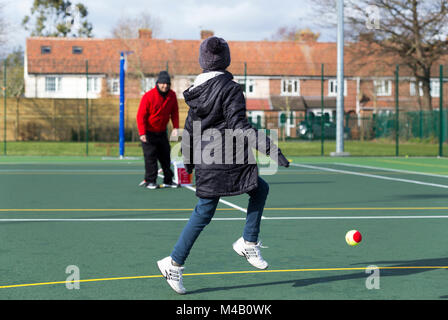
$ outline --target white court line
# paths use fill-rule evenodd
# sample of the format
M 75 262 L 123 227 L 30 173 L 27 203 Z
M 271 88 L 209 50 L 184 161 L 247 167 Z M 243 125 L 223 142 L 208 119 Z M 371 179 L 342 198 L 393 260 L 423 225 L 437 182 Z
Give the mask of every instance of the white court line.
M 347 174 L 367 177 L 385 180 L 395 181 L 415 184 L 435 187 L 448 189 L 448 185 L 437 184 L 424 182 L 415 180 L 403 179 L 399 178 L 395 178 L 370 174 L 355 172 L 350 172 L 350 171 L 334 169 L 322 167 L 318 167 L 309 165 L 297 164 L 292 163 L 290 164 L 294 166 L 315 169 L 325 171 L 342 173 Z
M 426 173 L 411 171 L 396 169 L 387 168 L 370 166 L 344 163 L 333 163 L 334 165 L 338 165 L 345 166 L 362 168 L 371 169 L 388 171 L 395 172 L 419 175 L 436 177 L 443 178 L 448 178 L 448 175 L 444 175 L 436 174 Z
M 265 220 L 334 220 L 357 219 L 441 219 L 448 218 L 448 215 L 429 215 L 427 216 L 340 216 L 330 217 L 332 216 L 324 217 L 314 217 L 310 216 L 300 217 L 265 217 Z
M 438 215 L 416 216 L 411 216 L 406 216 L 314 216 L 292 217 L 265 217 L 264 220 L 342 220 L 365 219 L 375 220 L 384 219 L 448 219 L 448 215 Z M 0 219 L 0 222 L 139 222 L 176 221 L 188 221 L 190 218 L 114 218 L 106 218 L 102 219 L 92 218 L 93 219 L 86 218 L 84 219 Z M 222 221 L 239 221 L 246 220 L 246 218 L 214 218 L 211 220 Z
M 4 218 L 6 219 L 0 219 L 0 222 L 132 222 L 155 221 L 188 221 L 190 218 L 91 218 L 69 219 L 71 218 L 65 219 L 10 219 Z M 245 218 L 213 218 L 213 220 L 245 220 Z
M 243 213 L 247 213 L 247 209 L 245 209 L 232 203 L 222 199 L 220 199 L 219 202 L 243 212 Z M 196 192 L 196 189 L 194 187 L 190 186 L 184 186 L 188 189 L 194 192 Z M 160 174 L 158 176 L 162 178 L 164 178 L 164 176 Z M 262 218 L 263 219 L 264 219 L 263 215 Z

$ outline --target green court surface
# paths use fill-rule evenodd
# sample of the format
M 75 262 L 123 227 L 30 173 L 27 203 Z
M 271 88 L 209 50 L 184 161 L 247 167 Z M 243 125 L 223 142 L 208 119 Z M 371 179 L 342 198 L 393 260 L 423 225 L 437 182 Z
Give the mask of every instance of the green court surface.
M 294 158 L 290 168 L 281 168 L 276 174 L 262 176 L 270 185 L 270 192 L 261 226 L 262 255 L 270 264 L 267 270 L 254 269 L 233 251 L 232 244 L 242 233 L 248 196 L 226 197 L 219 206 L 214 219 L 199 237 L 185 265 L 184 284 L 189 294 L 181 296 L 172 291 L 159 273 L 155 261 L 169 255 L 197 200 L 192 188 L 149 190 L 137 187 L 143 175 L 143 160 L 103 160 L 99 158 L 18 158 L 1 157 L 0 162 L 0 299 L 136 299 L 229 300 L 392 299 L 447 299 L 448 249 L 448 159 L 441 158 Z M 345 233 L 353 228 L 359 230 L 363 236 L 361 244 L 352 248 L 345 243 Z M 75 265 L 80 275 L 79 289 L 68 289 L 66 281 L 72 274 Z M 376 274 L 368 271 L 370 266 L 376 266 Z

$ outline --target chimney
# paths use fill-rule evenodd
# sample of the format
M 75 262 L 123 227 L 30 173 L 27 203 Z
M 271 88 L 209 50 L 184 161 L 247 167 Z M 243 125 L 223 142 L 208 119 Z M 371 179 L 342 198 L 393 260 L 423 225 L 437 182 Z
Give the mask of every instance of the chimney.
M 152 39 L 152 30 L 150 29 L 139 29 L 138 31 L 138 35 L 139 39 Z
M 201 40 L 203 40 L 212 36 L 214 36 L 214 32 L 210 30 L 201 30 Z

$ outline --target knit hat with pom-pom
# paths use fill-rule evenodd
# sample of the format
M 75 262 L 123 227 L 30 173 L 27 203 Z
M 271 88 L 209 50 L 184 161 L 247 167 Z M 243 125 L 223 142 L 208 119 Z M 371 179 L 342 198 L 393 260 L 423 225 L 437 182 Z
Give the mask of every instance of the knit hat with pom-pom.
M 213 36 L 206 39 L 201 43 L 199 53 L 199 63 L 201 67 L 204 71 L 212 71 L 225 70 L 230 64 L 231 60 L 229 47 L 227 43 L 224 39 L 214 36 Z

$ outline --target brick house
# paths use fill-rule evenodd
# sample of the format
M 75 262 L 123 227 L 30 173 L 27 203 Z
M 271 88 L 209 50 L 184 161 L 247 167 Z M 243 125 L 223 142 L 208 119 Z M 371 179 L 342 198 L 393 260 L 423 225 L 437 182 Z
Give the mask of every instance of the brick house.
M 210 31 L 201 31 L 201 39 L 189 40 L 153 39 L 151 30 L 140 30 L 138 39 L 113 39 L 55 38 L 34 37 L 27 39 L 25 53 L 25 98 L 67 98 L 92 99 L 119 96 L 119 66 L 120 52 L 131 52 L 127 57 L 126 97 L 137 98 L 153 87 L 159 71 L 168 70 L 172 77 L 172 88 L 177 94 L 182 109 L 187 107 L 182 101 L 182 92 L 190 86 L 201 71 L 198 62 L 199 47 L 201 40 L 214 34 Z M 246 94 L 248 116 L 255 125 L 268 128 L 277 128 L 281 118 L 286 119 L 286 136 L 295 136 L 298 121 L 311 112 L 318 116 L 321 112 L 321 91 L 323 86 L 324 111 L 332 120 L 335 116 L 337 88 L 336 81 L 336 43 L 313 42 L 229 41 L 232 61 L 228 70 L 234 75 L 234 80 L 242 84 Z M 352 58 L 346 53 L 344 100 L 344 112 L 358 115 L 394 109 L 394 70 L 390 67 L 379 68 L 376 62 L 366 63 L 347 63 Z M 400 100 L 403 106 L 415 106 L 417 101 L 415 80 L 407 72 L 400 79 Z M 433 106 L 438 107 L 437 79 L 433 78 Z M 324 63 L 324 70 L 323 84 L 321 79 L 321 67 Z

